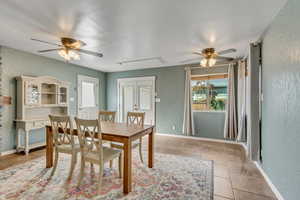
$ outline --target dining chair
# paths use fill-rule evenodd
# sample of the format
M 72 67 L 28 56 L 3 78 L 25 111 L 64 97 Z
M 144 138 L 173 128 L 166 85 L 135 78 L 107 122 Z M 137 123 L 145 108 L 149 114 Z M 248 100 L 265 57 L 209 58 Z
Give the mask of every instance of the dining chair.
M 49 115 L 54 141 L 55 156 L 54 165 L 51 174 L 51 176 L 53 176 L 56 170 L 59 157 L 59 154 L 62 153 L 71 155 L 71 165 L 68 177 L 69 180 L 71 178 L 76 164 L 77 162 L 77 155 L 80 151 L 80 145 L 75 143 L 75 136 L 71 134 L 73 133 L 73 129 L 71 119 L 69 116 L 59 116 Z M 69 133 L 67 132 L 69 129 Z
M 116 112 L 114 111 L 99 111 L 98 118 L 98 120 L 108 122 L 114 123 L 115 121 Z M 111 159 L 110 164 L 110 168 L 113 168 L 113 162 Z M 111 145 L 111 142 L 110 143 Z
M 114 111 L 99 111 L 98 119 L 102 121 L 106 121 L 114 123 L 115 121 L 116 112 Z
M 135 125 L 143 127 L 144 125 L 145 113 L 143 112 L 128 112 L 127 115 L 127 125 Z M 132 149 L 139 147 L 139 156 L 142 163 L 143 163 L 142 146 L 142 137 L 138 138 L 140 139 L 134 141 L 132 145 Z M 123 144 L 121 143 L 112 142 L 111 145 L 112 148 L 123 149 Z
M 76 126 L 77 126 L 78 135 L 80 143 L 81 155 L 81 163 L 80 174 L 78 182 L 79 187 L 84 176 L 85 162 L 87 162 L 99 165 L 98 190 L 101 186 L 103 173 L 104 165 L 107 162 L 116 158 L 118 158 L 119 162 L 119 176 L 122 177 L 122 151 L 108 147 L 102 146 L 102 140 L 100 120 L 90 120 L 80 119 L 75 117 Z

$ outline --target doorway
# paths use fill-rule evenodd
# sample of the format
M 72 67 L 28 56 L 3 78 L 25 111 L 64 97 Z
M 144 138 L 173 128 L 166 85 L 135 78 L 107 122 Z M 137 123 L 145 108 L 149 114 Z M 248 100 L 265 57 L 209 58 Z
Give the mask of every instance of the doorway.
M 97 78 L 82 75 L 78 75 L 78 88 L 77 94 L 78 100 L 78 114 L 79 118 L 88 119 L 96 119 L 98 118 L 99 104 L 99 79 Z
M 130 78 L 118 79 L 118 122 L 126 122 L 127 112 L 145 112 L 145 124 L 154 125 L 155 123 L 155 79 L 154 75 L 149 77 L 142 77 Z

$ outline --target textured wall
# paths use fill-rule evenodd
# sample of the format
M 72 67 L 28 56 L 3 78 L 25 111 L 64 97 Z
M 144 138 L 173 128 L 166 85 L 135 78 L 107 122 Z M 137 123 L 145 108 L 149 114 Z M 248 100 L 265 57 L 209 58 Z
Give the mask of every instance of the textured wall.
M 156 124 L 157 132 L 169 134 L 182 134 L 184 95 L 185 73 L 184 66 L 174 66 L 172 67 L 157 68 L 151 69 L 137 70 L 122 72 L 107 73 L 107 108 L 111 110 L 117 110 L 117 79 L 122 78 L 145 76 L 156 76 L 156 91 L 161 101 L 156 104 Z M 220 131 L 224 125 L 224 116 L 222 121 L 223 113 L 214 114 L 205 112 L 206 113 L 195 114 L 195 125 L 197 128 L 196 136 L 223 139 L 223 130 Z M 207 71 L 203 72 L 201 70 L 197 72 L 193 72 L 193 74 L 198 73 L 207 73 Z M 176 126 L 174 131 L 171 126 Z
M 195 112 L 193 113 L 194 119 L 194 124 L 195 136 L 197 137 L 201 137 L 217 139 L 224 139 L 224 126 L 225 116 L 225 112 Z
M 299 200 L 300 196 L 300 103 L 300 11 L 300 0 L 289 0 L 285 7 L 275 19 L 267 33 L 265 35 L 263 41 L 263 91 L 264 95 L 262 123 L 262 153 L 263 161 L 262 166 L 275 185 L 286 200 Z
M 71 83 L 70 90 L 70 97 L 74 97 L 75 101 L 70 103 L 70 114 L 75 115 L 77 111 L 77 96 L 76 92 L 77 78 L 77 74 L 88 75 L 88 76 L 99 77 L 100 81 L 100 107 L 105 109 L 106 103 L 106 74 L 95 70 L 89 69 L 43 57 L 8 48 L 3 47 L 1 51 L 3 72 L 3 95 L 12 96 L 12 105 L 6 106 L 3 110 L 3 125 L 2 132 L 3 136 L 2 145 L 2 151 L 10 150 L 15 148 L 15 141 L 16 135 L 15 126 L 13 121 L 16 115 L 16 82 L 14 78 L 21 75 L 27 75 L 38 76 L 47 75 L 55 77 L 61 80 L 67 81 Z M 43 141 L 44 137 L 43 130 L 38 131 L 34 131 L 30 140 L 30 142 Z

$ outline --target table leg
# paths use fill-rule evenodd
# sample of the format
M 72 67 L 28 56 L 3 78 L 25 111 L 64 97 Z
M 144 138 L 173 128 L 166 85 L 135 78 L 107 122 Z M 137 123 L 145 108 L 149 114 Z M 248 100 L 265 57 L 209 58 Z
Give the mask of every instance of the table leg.
M 154 131 L 153 128 L 150 134 L 149 133 L 148 144 L 148 166 L 149 168 L 153 168 L 154 162 Z
M 127 193 L 131 192 L 132 180 L 132 158 L 131 153 L 132 155 L 131 143 L 130 139 L 126 139 L 126 140 L 124 143 L 124 166 L 123 164 L 124 168 L 123 173 L 124 173 L 123 180 L 123 191 L 125 194 L 129 194 Z
M 47 126 L 46 129 L 46 168 L 51 168 L 53 165 L 53 136 L 51 128 Z

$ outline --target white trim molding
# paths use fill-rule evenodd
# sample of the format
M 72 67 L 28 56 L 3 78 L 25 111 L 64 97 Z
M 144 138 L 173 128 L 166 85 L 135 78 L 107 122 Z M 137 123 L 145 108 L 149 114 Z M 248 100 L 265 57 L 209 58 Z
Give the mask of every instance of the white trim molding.
M 241 145 L 241 143 L 234 141 L 225 140 L 219 139 L 214 139 L 201 137 L 189 136 L 181 135 L 169 134 L 159 133 L 155 133 L 156 135 L 165 136 L 174 137 L 188 139 L 198 140 L 205 141 L 216 142 L 223 143 L 234 144 Z
M 279 191 L 276 187 L 272 182 L 271 180 L 265 172 L 261 166 L 257 161 L 254 161 L 254 163 L 260 172 L 263 176 L 264 178 L 267 182 L 273 192 L 278 200 L 284 200 L 283 196 L 281 195 Z
M 0 156 L 3 156 L 13 154 L 17 152 L 17 150 L 15 149 L 11 149 L 13 150 L 9 150 L 1 152 L 0 151 Z

